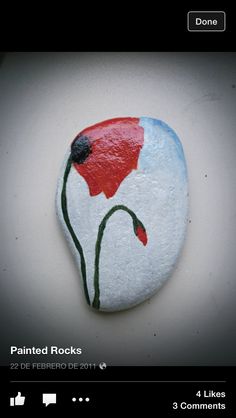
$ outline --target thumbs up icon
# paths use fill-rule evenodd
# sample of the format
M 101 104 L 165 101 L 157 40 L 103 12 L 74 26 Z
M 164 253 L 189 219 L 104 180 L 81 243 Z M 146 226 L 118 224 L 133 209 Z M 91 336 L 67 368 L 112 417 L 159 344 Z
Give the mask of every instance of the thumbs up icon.
M 13 397 L 10 398 L 10 406 L 20 406 L 24 405 L 25 400 L 25 396 L 21 396 L 21 392 L 18 392 L 17 396 L 15 398 Z

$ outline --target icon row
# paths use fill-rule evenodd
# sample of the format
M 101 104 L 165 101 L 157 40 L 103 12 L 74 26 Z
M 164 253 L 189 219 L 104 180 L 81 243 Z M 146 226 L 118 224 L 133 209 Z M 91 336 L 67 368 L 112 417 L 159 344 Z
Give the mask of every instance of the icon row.
M 42 403 L 46 406 L 48 406 L 50 404 L 56 404 L 56 393 L 43 393 L 42 398 Z M 20 406 L 24 405 L 26 397 L 21 395 L 21 391 L 20 393 L 19 391 L 16 397 L 10 397 L 10 406 Z
M 42 402 L 46 407 L 51 404 L 56 404 L 57 400 L 57 396 L 56 393 L 43 393 L 42 396 Z M 16 397 L 10 397 L 10 406 L 21 406 L 25 404 L 25 402 L 26 396 L 22 396 L 20 391 L 17 395 Z M 85 397 L 85 398 L 80 397 L 77 399 L 76 397 L 72 397 L 72 402 L 76 402 L 78 399 L 78 402 L 84 402 L 82 401 L 89 402 L 90 402 L 90 398 L 89 397 Z

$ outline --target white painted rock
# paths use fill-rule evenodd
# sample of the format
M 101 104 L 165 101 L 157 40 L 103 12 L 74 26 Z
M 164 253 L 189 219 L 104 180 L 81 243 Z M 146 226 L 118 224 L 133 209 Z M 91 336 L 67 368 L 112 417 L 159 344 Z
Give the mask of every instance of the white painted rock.
M 186 164 L 181 143 L 173 130 L 162 121 L 146 117 L 112 119 L 87 128 L 77 135 L 67 153 L 64 160 L 57 188 L 57 213 L 65 235 L 77 262 L 87 302 L 96 309 L 104 311 L 115 311 L 129 308 L 140 303 L 154 294 L 169 277 L 175 266 L 184 241 L 187 222 L 188 202 L 188 188 Z

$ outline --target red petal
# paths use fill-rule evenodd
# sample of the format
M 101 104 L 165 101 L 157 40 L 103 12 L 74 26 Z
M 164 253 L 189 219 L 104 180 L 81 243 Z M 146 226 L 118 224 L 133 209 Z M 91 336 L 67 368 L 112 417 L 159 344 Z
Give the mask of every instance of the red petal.
M 82 131 L 81 134 L 87 136 L 91 143 L 92 152 L 84 163 L 80 164 L 74 163 L 76 169 L 88 184 L 90 195 L 93 196 L 103 192 L 108 199 L 115 194 L 121 183 L 131 172 L 133 169 L 137 169 L 138 159 L 144 140 L 144 129 L 138 125 L 140 119 L 136 118 L 118 118 L 102 122 L 92 126 Z
M 138 226 L 136 230 L 136 234 L 139 239 L 143 244 L 145 247 L 146 245 L 148 240 L 146 232 L 141 226 Z

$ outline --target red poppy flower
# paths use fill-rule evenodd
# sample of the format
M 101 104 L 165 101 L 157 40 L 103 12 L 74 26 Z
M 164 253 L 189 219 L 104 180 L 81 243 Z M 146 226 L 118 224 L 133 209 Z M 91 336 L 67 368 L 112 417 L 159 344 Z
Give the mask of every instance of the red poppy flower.
M 139 126 L 139 118 L 118 118 L 108 120 L 85 129 L 76 137 L 71 146 L 71 157 L 73 165 L 78 172 L 87 182 L 91 196 L 95 196 L 103 192 L 107 198 L 111 198 L 115 194 L 123 180 L 130 174 L 132 170 L 137 169 L 139 155 L 143 145 L 144 139 L 144 131 L 143 127 Z
M 63 178 L 63 185 L 61 195 L 61 206 L 64 219 L 72 239 L 77 250 L 80 255 L 81 265 L 81 273 L 83 278 L 84 290 L 87 302 L 91 304 L 87 283 L 86 263 L 83 249 L 75 233 L 69 217 L 67 206 L 66 186 L 68 178 L 72 165 L 87 182 L 91 196 L 96 196 L 103 191 L 107 198 L 114 196 L 122 181 L 130 174 L 133 169 L 137 169 L 139 155 L 144 141 L 144 130 L 139 124 L 139 118 L 119 118 L 108 120 L 92 126 L 82 131 L 73 141 L 71 147 L 71 153 L 67 162 Z M 95 251 L 94 288 L 94 298 L 92 305 L 96 310 L 100 308 L 99 265 L 102 240 L 108 219 L 118 210 L 122 210 L 128 213 L 132 217 L 134 233 L 145 247 L 148 240 L 145 227 L 133 211 L 124 205 L 115 205 L 106 214 L 99 225 Z

